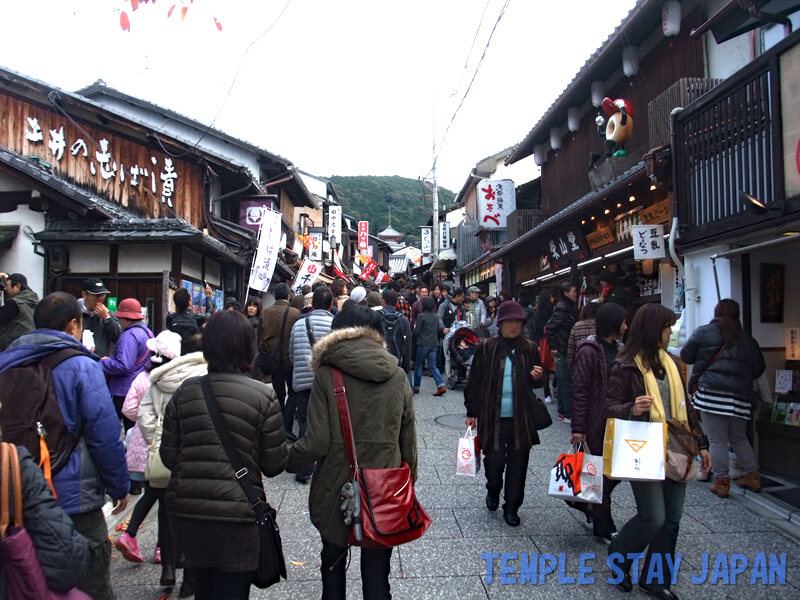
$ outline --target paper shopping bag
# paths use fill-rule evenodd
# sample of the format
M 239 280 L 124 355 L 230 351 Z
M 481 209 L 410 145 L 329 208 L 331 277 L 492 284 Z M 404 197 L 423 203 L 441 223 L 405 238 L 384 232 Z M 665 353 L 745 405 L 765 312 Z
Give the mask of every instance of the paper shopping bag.
M 457 475 L 474 476 L 480 471 L 480 462 L 479 449 L 476 435 L 471 427 L 468 427 L 465 435 L 459 439 L 458 443 L 456 473 Z
M 580 486 L 573 496 L 568 498 L 560 494 L 553 494 L 572 502 L 576 502 L 593 503 L 598 504 L 602 503 L 603 487 L 603 457 L 592 455 L 587 453 L 583 453 L 582 465 L 579 475 L 579 480 Z M 551 486 L 552 488 L 555 469 L 551 473 Z M 580 444 L 577 450 L 581 449 L 582 444 Z
M 606 421 L 603 456 L 604 475 L 613 479 L 654 481 L 665 479 L 665 463 L 667 432 L 667 427 L 665 423 L 616 419 L 611 418 Z
M 584 452 L 574 452 L 576 453 L 561 454 L 555 464 L 551 471 L 548 495 L 559 497 L 566 499 L 574 499 L 575 495 L 579 494 L 581 490 L 581 481 L 580 476 L 583 464 L 584 456 Z

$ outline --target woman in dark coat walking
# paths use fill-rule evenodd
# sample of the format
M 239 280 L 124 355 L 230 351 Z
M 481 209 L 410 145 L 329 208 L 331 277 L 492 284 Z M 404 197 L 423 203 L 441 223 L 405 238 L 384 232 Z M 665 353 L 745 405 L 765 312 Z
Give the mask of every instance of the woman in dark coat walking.
M 177 552 L 185 557 L 185 567 L 197 569 L 196 600 L 242 600 L 248 598 L 253 576 L 258 566 L 259 533 L 254 514 L 240 485 L 210 417 L 202 389 L 202 377 L 192 377 L 183 382 L 173 395 L 166 409 L 160 453 L 164 465 L 173 472 L 167 490 L 167 510 Z M 272 387 L 249 378 L 253 353 L 253 329 L 245 316 L 239 311 L 220 311 L 211 316 L 203 331 L 203 354 L 208 364 L 208 375 L 223 423 L 228 429 L 248 474 L 249 481 L 261 498 L 265 500 L 261 476 L 274 477 L 284 470 L 288 456 L 280 408 Z
M 674 313 L 660 304 L 650 303 L 640 308 L 633 319 L 624 348 L 615 360 L 609 378 L 607 393 L 606 416 L 610 418 L 649 421 L 665 423 L 669 420 L 678 420 L 693 432 L 697 440 L 703 465 L 702 470 L 707 473 L 712 466 L 706 439 L 700 427 L 699 416 L 687 398 L 679 370 L 675 362 L 666 352 L 675 318 Z M 675 600 L 676 596 L 670 590 L 671 577 L 665 577 L 663 583 L 647 580 L 652 556 L 658 554 L 661 560 L 666 555 L 674 556 L 687 484 L 666 478 L 661 481 L 630 481 L 636 503 L 637 513 L 619 532 L 609 544 L 609 556 L 617 554 L 615 562 L 623 569 L 624 577 L 617 587 L 629 593 L 633 587 L 630 571 L 634 562 L 630 557 L 647 550 L 638 587 L 652 596 L 664 600 Z
M 690 390 L 697 384 L 697 391 L 693 398 L 694 405 L 701 412 L 704 427 L 709 439 L 709 447 L 714 467 L 714 484 L 710 491 L 722 498 L 728 497 L 730 487 L 728 450 L 731 446 L 742 466 L 744 476 L 736 480 L 737 485 L 755 492 L 761 492 L 760 470 L 753 449 L 747 438 L 747 422 L 751 419 L 754 381 L 765 371 L 765 362 L 757 342 L 743 331 L 739 318 L 739 304 L 733 300 L 725 298 L 716 305 L 712 322 L 697 328 L 683 347 L 681 357 L 686 363 L 695 365 L 690 383 Z
M 477 421 L 478 442 L 484 453 L 484 463 L 487 480 L 486 506 L 492 512 L 498 508 L 500 491 L 505 488 L 504 518 L 508 525 L 517 526 L 521 523 L 517 512 L 523 501 L 530 448 L 539 442 L 532 410 L 532 387 L 540 387 L 544 375 L 537 347 L 522 335 L 524 316 L 521 305 L 514 301 L 506 301 L 498 307 L 499 335 L 479 343 L 474 356 L 464 393 L 467 412 L 466 424 L 475 427 Z
M 546 289 L 539 294 L 533 317 L 533 326 L 532 339 L 538 350 L 541 340 L 544 336 L 544 329 L 553 312 L 554 306 L 552 290 Z M 551 372 L 546 370 L 543 383 L 544 389 L 544 396 L 546 404 L 552 403 L 552 396 L 550 384 L 550 380 Z
M 572 433 L 571 440 L 573 445 L 584 443 L 591 454 L 602 456 L 606 417 L 605 410 L 608 375 L 611 366 L 621 347 L 620 341 L 627 329 L 627 311 L 621 306 L 614 303 L 600 305 L 594 320 L 596 333 L 578 343 L 575 359 L 573 377 L 573 416 L 571 425 Z M 611 514 L 610 493 L 620 481 L 603 478 L 603 496 L 601 504 L 567 503 L 572 507 L 586 513 L 587 522 L 592 522 L 594 535 L 610 541 L 617 532 Z

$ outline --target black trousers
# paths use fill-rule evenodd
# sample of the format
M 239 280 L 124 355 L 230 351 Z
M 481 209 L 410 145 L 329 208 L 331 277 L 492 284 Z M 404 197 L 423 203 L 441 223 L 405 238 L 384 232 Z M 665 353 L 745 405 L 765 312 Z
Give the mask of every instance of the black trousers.
M 225 572 L 210 568 L 198 568 L 196 572 L 196 585 L 195 600 L 248 600 L 254 573 L 250 572 Z
M 364 600 L 391 600 L 389 579 L 391 555 L 393 548 L 379 549 L 371 549 L 361 548 L 361 566 L 362 594 Z M 323 589 L 322 600 L 346 600 L 346 576 L 345 569 L 348 562 L 347 548 L 336 545 L 323 539 L 323 545 L 321 553 L 321 569 Z
M 530 448 L 516 450 L 513 426 L 513 418 L 501 418 L 500 423 L 500 446 L 498 451 L 484 450 L 484 465 L 487 481 L 486 485 L 488 492 L 494 496 L 499 498 L 500 490 L 504 489 L 505 504 L 503 506 L 504 511 L 516 514 L 523 502 Z M 505 470 L 505 483 L 502 479 Z
M 277 370 L 271 373 L 273 387 L 275 391 L 279 402 L 280 408 L 284 418 L 284 423 L 286 430 L 290 432 L 292 427 L 294 415 L 293 414 L 294 409 L 292 406 L 292 414 L 287 423 L 287 388 L 288 390 L 288 398 L 293 399 L 292 376 L 293 369 L 290 367 Z
M 600 537 L 605 537 L 617 530 L 611 514 L 611 494 L 613 490 L 620 482 L 620 480 L 613 480 L 603 476 L 603 485 L 602 504 L 585 503 L 566 501 L 567 505 L 582 512 L 593 519 L 593 535 Z

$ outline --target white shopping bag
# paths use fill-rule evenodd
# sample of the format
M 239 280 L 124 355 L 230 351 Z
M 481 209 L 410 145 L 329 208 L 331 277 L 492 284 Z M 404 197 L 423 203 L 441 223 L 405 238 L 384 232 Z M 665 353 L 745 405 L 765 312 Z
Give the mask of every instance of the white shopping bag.
M 548 494 L 552 496 L 575 502 L 602 503 L 603 469 L 603 458 L 582 452 L 580 446 L 570 453 L 561 455 L 551 471 Z
M 609 418 L 606 423 L 603 456 L 604 475 L 614 479 L 655 481 L 665 479 L 665 465 L 667 430 L 666 423 L 626 420 Z
M 476 476 L 480 469 L 480 453 L 476 435 L 472 427 L 468 427 L 464 436 L 459 438 L 457 454 L 456 475 Z

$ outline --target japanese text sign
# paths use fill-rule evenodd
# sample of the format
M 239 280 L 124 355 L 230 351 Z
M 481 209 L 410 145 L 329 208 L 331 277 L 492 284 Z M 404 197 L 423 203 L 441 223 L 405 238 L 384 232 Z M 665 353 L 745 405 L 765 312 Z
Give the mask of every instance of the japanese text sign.
M 294 294 L 300 294 L 304 285 L 312 285 L 316 279 L 320 269 L 321 268 L 309 258 L 305 258 L 296 276 L 292 285 L 292 290 Z
M 281 214 L 273 211 L 267 211 L 263 217 L 260 230 L 258 248 L 250 276 L 249 287 L 262 292 L 268 290 L 278 258 L 278 253 L 280 249 L 281 229 Z
M 639 214 L 642 224 L 653 224 L 664 223 L 668 221 L 670 216 L 670 203 L 669 199 L 665 199 L 643 209 Z
M 358 221 L 358 250 L 364 250 L 368 247 L 369 243 L 368 237 L 369 231 L 369 221 Z
M 546 252 L 550 263 L 554 265 L 559 265 L 564 264 L 569 260 L 579 260 L 585 258 L 588 254 L 586 247 L 586 242 L 579 227 L 568 227 L 556 231 L 548 237 L 546 245 Z
M 421 249 L 423 254 L 431 254 L 432 250 L 432 227 L 421 227 Z
M 800 360 L 800 328 L 787 328 L 785 335 L 786 338 L 785 343 L 785 360 Z
M 330 205 L 328 208 L 328 226 L 327 233 L 329 240 L 332 240 L 333 245 L 338 245 L 340 241 L 342 229 L 341 227 L 342 217 L 342 207 L 337 205 Z
M 439 249 L 444 250 L 449 249 L 451 244 L 450 235 L 450 224 L 445 221 L 439 223 Z
M 477 193 L 478 221 L 480 227 L 492 229 L 507 227 L 507 218 L 510 213 L 516 210 L 516 199 L 514 181 L 505 179 L 503 180 L 482 180 L 476 187 Z
M 321 261 L 323 258 L 323 251 L 322 247 L 323 237 L 323 232 L 321 231 L 309 230 L 309 237 L 310 242 L 309 247 L 309 258 L 314 261 Z
M 632 228 L 634 255 L 635 260 L 666 258 L 665 242 L 664 238 L 663 225 L 634 225 Z
M 586 236 L 586 240 L 589 246 L 593 250 L 600 247 L 614 243 L 615 237 L 611 229 L 607 227 L 601 226 L 595 231 Z

